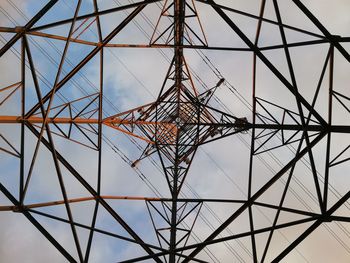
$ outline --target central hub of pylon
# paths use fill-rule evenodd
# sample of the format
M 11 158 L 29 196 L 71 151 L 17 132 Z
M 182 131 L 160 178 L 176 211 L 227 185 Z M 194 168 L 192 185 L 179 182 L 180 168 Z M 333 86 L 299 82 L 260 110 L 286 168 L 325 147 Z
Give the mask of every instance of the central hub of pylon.
M 154 123 L 153 127 L 149 126 L 143 130 L 146 136 L 153 139 L 154 143 L 159 145 L 168 144 L 173 144 L 177 143 L 180 144 L 193 145 L 201 141 L 201 138 L 205 137 L 205 133 L 198 134 L 198 132 L 210 124 L 214 118 L 208 110 L 196 103 L 197 99 L 190 94 L 181 94 L 181 101 L 178 101 L 176 95 L 176 90 L 174 89 L 170 92 L 165 94 L 165 96 L 161 96 L 158 101 L 151 105 L 140 114 L 139 120 L 149 123 Z M 197 127 L 201 125 L 204 127 Z
M 148 145 L 140 158 L 140 160 L 153 153 L 158 152 L 165 159 L 170 162 L 169 166 L 174 165 L 189 165 L 192 155 L 198 146 L 211 140 L 216 139 L 231 132 L 236 132 L 245 128 L 246 119 L 239 118 L 212 108 L 208 104 L 214 92 L 224 82 L 221 79 L 216 86 L 200 94 L 194 88 L 190 89 L 184 82 L 179 88 L 173 84 L 153 102 L 118 114 L 105 119 L 104 124 L 146 141 Z M 168 75 L 166 79 L 172 79 L 172 75 Z

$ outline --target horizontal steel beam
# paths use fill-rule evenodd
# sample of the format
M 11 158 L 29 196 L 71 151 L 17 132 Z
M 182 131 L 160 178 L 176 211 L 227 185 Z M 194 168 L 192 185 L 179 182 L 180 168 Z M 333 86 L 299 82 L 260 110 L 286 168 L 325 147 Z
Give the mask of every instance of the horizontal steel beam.
M 204 123 L 200 122 L 198 123 L 185 123 L 186 125 L 201 126 L 210 126 L 218 128 L 233 128 L 245 130 L 248 130 L 253 128 L 258 129 L 283 130 L 300 131 L 304 130 L 309 131 L 321 132 L 322 131 L 326 132 L 343 133 L 350 133 L 350 125 L 332 125 L 328 126 L 316 125 L 308 125 L 304 127 L 298 124 L 263 124 L 241 123 Z M 114 125 L 167 125 L 174 126 L 175 124 L 171 122 L 139 121 L 141 120 L 131 120 L 115 118 L 116 119 L 106 118 L 101 121 L 101 123 L 109 126 Z M 79 118 L 59 117 L 54 118 L 48 118 L 46 123 L 65 124 L 98 124 L 100 120 L 96 119 Z M 13 124 L 25 122 L 33 124 L 39 124 L 44 123 L 44 119 L 41 117 L 37 117 L 33 116 L 28 118 L 23 118 L 20 116 L 0 116 L 0 124 Z

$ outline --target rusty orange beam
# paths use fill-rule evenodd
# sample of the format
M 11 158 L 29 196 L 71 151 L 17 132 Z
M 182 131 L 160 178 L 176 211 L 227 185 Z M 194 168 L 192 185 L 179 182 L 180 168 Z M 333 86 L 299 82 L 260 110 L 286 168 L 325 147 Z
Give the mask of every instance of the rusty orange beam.
M 173 46 L 162 44 L 153 45 L 145 44 L 121 44 L 123 43 L 117 44 L 109 43 L 105 45 L 105 47 L 112 48 L 172 48 Z M 64 41 L 68 41 L 68 38 L 63 36 L 45 33 L 37 31 L 31 31 L 26 34 L 42 37 L 58 40 Z M 69 41 L 81 44 L 92 46 L 97 46 L 101 45 L 101 43 L 84 40 L 75 38 L 69 38 Z M 2 31 L 1 30 L 2 28 L 0 27 L 0 32 L 4 32 Z
M 128 196 L 101 196 L 101 198 L 108 200 L 130 200 L 151 201 L 160 201 L 163 199 L 156 197 L 150 197 Z M 53 201 L 49 202 L 39 203 L 25 205 L 21 208 L 26 209 L 30 209 L 44 207 L 60 205 L 65 204 L 65 200 L 61 200 L 57 201 Z M 83 197 L 81 198 L 68 199 L 67 202 L 69 203 L 76 203 L 90 201 L 97 200 L 97 198 L 95 197 Z M 18 211 L 20 210 L 20 206 L 0 206 L 0 211 Z
M 168 126 L 171 128 L 176 125 L 174 123 L 162 122 L 152 122 L 148 121 L 132 120 L 116 118 L 107 118 L 102 120 L 102 123 L 109 126 L 114 125 L 155 125 Z M 54 118 L 48 118 L 46 123 L 67 124 L 73 123 L 80 124 L 97 124 L 99 123 L 98 119 L 79 118 L 61 117 L 56 117 Z M 24 121 L 35 124 L 36 123 L 43 123 L 44 119 L 41 117 L 32 116 L 28 118 L 23 118 L 20 116 L 4 115 L 0 117 L 0 123 L 5 124 L 9 124 L 20 123 Z
M 41 117 L 37 117 L 33 116 L 25 119 L 20 116 L 0 116 L 0 123 L 5 124 L 21 123 L 23 121 L 31 123 L 43 123 L 45 119 Z M 93 119 L 77 118 L 75 119 L 71 118 L 67 118 L 61 117 L 63 118 L 56 117 L 58 118 L 49 118 L 47 119 L 47 123 L 65 124 L 66 123 L 91 124 L 98 124 L 98 119 Z
M 148 143 L 152 144 L 156 144 L 154 142 L 145 137 L 137 135 L 138 134 L 133 133 L 121 128 L 118 126 L 112 125 L 107 123 L 103 123 L 106 125 L 112 128 L 122 132 L 129 135 L 145 141 Z
M 27 32 L 27 34 L 36 36 L 48 38 L 57 40 L 68 41 L 68 38 L 66 37 L 61 36 L 57 35 L 49 34 L 41 32 L 33 31 L 29 32 Z M 81 44 L 92 46 L 99 46 L 100 44 L 101 43 L 95 42 L 94 42 L 78 39 L 73 38 L 69 38 L 69 41 Z
M 150 103 L 139 106 L 128 110 L 117 114 L 109 117 L 106 119 L 112 119 L 118 117 L 127 115 L 131 113 L 147 107 L 155 103 L 153 102 L 154 103 Z
M 10 89 L 14 87 L 19 87 L 21 84 L 21 82 L 16 82 L 18 83 L 15 83 L 4 88 L 2 88 L 1 87 L 0 92 L 6 91 L 4 90 Z
M 155 122 L 135 120 L 121 119 L 116 117 L 110 118 L 110 117 L 102 120 L 102 124 L 137 138 L 145 141 L 148 143 L 154 144 L 154 142 L 145 137 L 136 134 L 126 130 L 119 125 L 143 125 L 147 126 L 147 131 L 153 132 L 152 128 L 156 125 L 160 126 L 164 130 L 168 132 L 173 133 L 172 131 L 177 128 L 174 123 L 162 122 Z M 54 118 L 47 118 L 47 123 L 64 124 L 98 124 L 100 120 L 96 119 L 78 118 L 59 117 Z M 44 118 L 35 116 L 30 117 L 25 119 L 20 116 L 0 116 L 0 124 L 14 124 L 23 122 L 27 122 L 33 124 L 40 124 L 44 123 Z M 167 136 L 164 133 L 163 136 Z

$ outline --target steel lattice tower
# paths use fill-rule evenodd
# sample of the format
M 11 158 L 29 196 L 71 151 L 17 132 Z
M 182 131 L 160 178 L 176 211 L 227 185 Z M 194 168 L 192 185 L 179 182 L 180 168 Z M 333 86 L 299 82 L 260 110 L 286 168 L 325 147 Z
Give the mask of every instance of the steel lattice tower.
M 238 5 L 229 1 L 199 0 L 158 0 L 122 1 L 120 5 L 101 8 L 101 1 L 90 1 L 94 11 L 82 11 L 85 0 L 76 0 L 73 16 L 61 18 L 58 11 L 54 20 L 44 20 L 61 0 L 51 0 L 23 26 L 5 27 L 0 24 L 0 33 L 6 34 L 6 42 L 0 49 L 0 60 L 6 61 L 10 52 L 17 51 L 20 59 L 19 80 L 8 84 L 5 71 L 0 77 L 1 110 L 0 121 L 4 175 L 9 163 L 18 167 L 16 179 L 9 184 L 6 178 L 0 176 L 0 190 L 12 204 L 0 206 L 1 212 L 11 211 L 25 216 L 69 262 L 88 262 L 97 234 L 114 238 L 137 246 L 143 252 L 122 260 L 129 262 L 151 260 L 158 262 L 206 262 L 210 260 L 203 251 L 209 252 L 213 246 L 237 240 L 248 239 L 251 262 L 281 261 L 316 230 L 332 222 L 349 223 L 350 182 L 345 175 L 349 173 L 350 95 L 348 87 L 337 80 L 336 68 L 346 68 L 350 61 L 348 45 L 350 38 L 331 34 L 315 15 L 299 0 L 288 0 L 288 5 L 293 6 L 314 29 L 295 27 L 284 22 L 283 1 L 263 0 L 254 2 L 256 14 L 240 10 Z M 157 49 L 171 51 L 171 58 L 157 96 L 153 102 L 110 114 L 105 114 L 105 62 L 107 49 L 129 49 Z M 250 150 L 247 157 L 246 194 L 244 199 L 224 198 L 218 192 L 216 198 L 184 195 L 183 188 L 191 174 L 191 167 L 198 149 L 219 140 L 225 140 L 235 136 L 248 138 Z M 139 170 L 138 165 L 151 157 L 160 168 L 167 195 L 149 196 L 126 196 L 116 192 L 108 196 L 102 191 L 103 147 L 108 147 L 110 133 L 114 136 L 126 135 L 139 143 L 138 158 L 129 163 L 131 169 Z M 250 116 L 218 106 L 217 94 L 224 86 L 227 80 L 222 77 L 203 88 L 198 87 L 198 75 L 192 71 L 189 52 L 198 50 L 208 52 L 249 53 L 253 69 L 246 74 L 252 79 Z M 42 148 L 49 152 L 52 165 L 50 172 L 55 174 L 62 199 L 49 201 L 42 196 L 28 197 L 32 181 L 41 171 L 37 160 Z M 55 72 L 46 72 L 50 77 L 49 90 L 45 91 L 38 69 L 38 52 L 32 44 L 33 39 L 47 39 L 61 43 L 62 47 Z M 92 181 L 79 171 L 80 163 L 74 163 L 60 148 L 57 137 L 93 151 L 97 160 L 97 168 Z M 155 19 L 147 44 L 114 42 L 119 36 L 126 37 L 132 23 L 141 15 L 146 16 L 148 8 Z M 219 224 L 199 238 L 195 236 L 204 205 L 217 206 L 231 204 L 235 207 Z M 295 64 L 296 50 L 315 49 L 321 47 L 325 50 L 321 64 L 313 66 L 319 69 L 314 82 L 302 78 L 300 72 L 310 75 L 314 74 L 312 69 L 304 68 L 300 71 Z M 212 17 L 201 16 L 201 10 L 210 10 L 220 22 L 216 30 L 221 31 L 220 25 L 226 25 L 221 34 L 233 35 L 242 42 L 242 46 L 212 44 L 204 21 Z M 291 192 L 300 203 L 306 203 L 292 187 L 300 166 L 307 159 L 309 171 L 299 186 L 314 194 L 316 205 L 312 208 L 299 208 L 286 201 Z M 78 95 L 65 90 L 72 89 L 74 80 L 79 83 L 79 75 L 90 63 L 95 63 L 99 80 L 97 92 L 86 91 Z M 73 239 L 74 251 L 62 244 L 50 227 L 39 220 L 38 216 L 65 223 Z M 280 168 L 264 180 L 258 164 L 264 154 L 281 154 Z M 111 204 L 113 200 L 143 203 L 143 213 L 140 220 L 124 216 L 117 206 Z M 93 212 L 88 224 L 77 222 L 72 206 L 82 203 L 90 205 Z M 273 242 L 277 231 L 302 226 L 287 245 L 275 246 Z M 101 209 L 113 219 L 119 228 L 108 227 L 103 230 L 97 226 Z M 273 26 L 278 34 L 271 33 L 269 37 L 279 39 L 278 44 L 263 45 L 262 29 L 267 25 Z M 68 176 L 84 189 L 86 195 L 71 197 Z M 276 86 L 259 88 L 259 78 L 265 74 L 272 74 Z M 235 15 L 254 21 L 254 35 L 249 35 Z M 137 227 L 146 217 L 155 237 L 145 239 L 145 234 Z M 261 227 L 258 209 L 269 209 L 269 224 Z M 107 31 L 104 16 L 112 15 L 118 23 Z M 83 38 L 93 27 L 97 36 L 95 40 Z M 16 102 L 18 113 L 14 115 L 5 105 Z M 20 131 L 16 139 L 8 132 L 14 126 Z M 343 186 L 330 183 L 338 176 L 342 178 Z M 235 224 L 242 225 L 242 230 L 229 230 Z M 267 6 L 274 12 L 273 17 L 266 15 Z M 285 63 L 283 68 L 275 61 L 276 56 Z M 84 239 L 78 229 L 88 230 Z M 296 41 L 291 41 L 292 33 L 299 34 Z M 60 33 L 63 26 L 67 29 L 65 35 Z M 266 234 L 265 240 L 258 238 L 260 234 Z M 259 75 L 259 67 L 264 68 L 263 74 Z M 53 207 L 62 207 L 59 214 Z M 272 58 L 269 52 L 279 52 Z M 32 152 L 28 154 L 27 147 L 32 147 Z M 67 68 L 69 59 L 74 62 Z M 232 160 L 241 155 L 238 151 Z M 272 191 L 270 199 L 265 196 Z M 72 47 L 78 47 L 71 54 Z

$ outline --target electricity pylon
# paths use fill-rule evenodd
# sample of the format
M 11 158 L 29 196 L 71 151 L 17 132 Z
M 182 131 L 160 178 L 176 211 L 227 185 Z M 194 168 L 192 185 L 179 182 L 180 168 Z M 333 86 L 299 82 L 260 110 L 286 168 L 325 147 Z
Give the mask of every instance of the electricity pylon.
M 21 64 L 19 81 L 4 87 L 0 90 L 3 95 L 1 106 L 20 93 L 19 115 L 7 114 L 5 110 L 1 113 L 0 124 L 7 128 L 10 124 L 20 126 L 19 148 L 10 141 L 14 138 L 1 136 L 5 146 L 0 148 L 4 154 L 17 158 L 19 162 L 18 192 L 0 182 L 0 191 L 14 204 L 0 207 L 0 211 L 11 211 L 22 213 L 63 255 L 69 262 L 87 262 L 94 242 L 94 233 L 101 233 L 140 246 L 145 254 L 125 260 L 130 263 L 150 259 L 158 262 L 206 262 L 201 252 L 215 244 L 248 237 L 250 241 L 251 262 L 264 262 L 268 256 L 275 232 L 285 228 L 290 228 L 306 223 L 311 223 L 278 253 L 271 256 L 274 262 L 280 261 L 292 251 L 315 230 L 328 222 L 350 222 L 349 212 L 339 215 L 337 211 L 346 207 L 350 193 L 349 182 L 345 182 L 346 192 L 336 192 L 330 182 L 333 167 L 342 165 L 348 167 L 350 162 L 346 155 L 350 146 L 347 142 L 337 153 L 332 146 L 332 134 L 345 136 L 350 133 L 348 98 L 347 90 L 334 88 L 335 53 L 341 56 L 349 63 L 350 55 L 343 44 L 350 41 L 348 37 L 332 35 L 306 7 L 300 0 L 289 1 L 318 31 L 313 32 L 283 23 L 281 12 L 281 1 L 270 1 L 276 20 L 265 18 L 264 11 L 268 1 L 262 0 L 259 5 L 260 10 L 257 15 L 233 8 L 230 3 L 220 4 L 212 0 L 145 0 L 100 10 L 98 2 L 93 0 L 93 12 L 80 14 L 84 1 L 77 0 L 73 17 L 47 22 L 44 17 L 61 1 L 51 0 L 26 25 L 19 27 L 0 27 L 0 32 L 13 34 L 0 50 L 0 59 L 6 59 L 6 55 L 15 48 L 19 49 Z M 103 78 L 105 49 L 110 48 L 167 48 L 174 52 L 158 96 L 153 102 L 107 116 L 103 112 L 104 85 Z M 191 172 L 190 167 L 200 146 L 224 138 L 238 135 L 250 136 L 250 152 L 248 173 L 246 177 L 248 182 L 247 197 L 243 200 L 181 197 L 182 188 Z M 108 127 L 123 133 L 145 144 L 137 159 L 129 165 L 135 169 L 141 161 L 153 156 L 161 167 L 170 197 L 136 197 L 113 195 L 106 196 L 101 193 L 102 148 L 104 137 L 103 129 Z M 229 52 L 250 52 L 253 59 L 251 116 L 240 116 L 217 107 L 213 101 L 217 91 L 223 88 L 226 80 L 222 78 L 213 86 L 202 91 L 196 87 L 186 56 L 185 50 L 209 50 Z M 45 202 L 28 200 L 27 195 L 40 147 L 45 147 L 51 154 L 63 200 Z M 316 83 L 311 101 L 302 93 L 293 62 L 292 48 L 322 45 L 327 45 L 327 51 Z M 43 95 L 36 64 L 36 56 L 28 38 L 32 36 L 64 42 L 64 46 L 49 91 Z M 309 162 L 318 211 L 290 207 L 285 205 L 297 165 L 306 158 Z M 92 185 L 56 147 L 56 136 L 95 150 L 98 154 L 97 185 Z M 158 243 L 147 243 L 130 222 L 124 219 L 107 200 L 144 200 Z M 59 104 L 56 98 L 91 60 L 99 56 L 100 87 L 97 93 L 89 93 Z M 154 24 L 153 31 L 147 44 L 112 43 L 145 9 L 161 4 L 160 14 Z M 241 205 L 202 241 L 193 239 L 193 233 L 203 205 L 208 203 L 220 204 L 233 203 Z M 221 34 L 233 34 L 241 40 L 245 47 L 212 45 L 201 20 L 197 5 L 208 8 L 232 31 Z M 295 147 L 279 170 L 258 187 L 254 187 L 254 176 L 260 176 L 253 166 L 262 154 L 291 146 Z M 287 102 L 270 100 L 257 96 L 257 63 L 262 63 L 277 80 L 293 102 L 294 109 L 290 109 Z M 72 255 L 43 224 L 36 219 L 35 213 L 70 225 L 77 256 Z M 75 222 L 71 204 L 94 201 L 94 212 L 89 226 Z M 266 24 L 275 25 L 282 44 L 266 46 L 258 45 L 262 28 Z M 90 195 L 85 197 L 69 198 L 63 169 L 68 171 Z M 97 228 L 98 212 L 101 207 L 119 224 L 124 234 Z M 238 25 L 231 14 L 236 14 L 253 19 L 256 23 L 256 35 L 254 39 L 246 35 L 244 27 Z M 66 72 L 65 65 L 70 57 L 69 49 L 73 43 L 90 51 Z M 263 228 L 257 227 L 256 207 L 265 207 L 274 211 L 270 225 Z M 104 29 L 103 16 L 110 14 L 120 14 L 124 11 L 129 11 L 107 35 Z M 223 236 L 221 235 L 246 212 L 249 229 Z M 287 74 L 272 62 L 264 51 L 281 51 L 286 62 Z M 279 183 L 285 177 L 283 190 L 274 196 L 278 203 L 261 202 L 261 197 Z M 345 111 L 344 122 L 338 124 L 333 122 L 333 106 L 336 102 Z M 35 210 L 44 207 L 52 207 L 58 205 L 64 206 L 66 217 Z M 26 133 L 36 136 L 33 156 L 26 156 Z M 323 154 L 325 161 L 320 168 L 313 149 L 322 142 L 326 144 Z M 326 89 L 327 97 L 326 114 L 316 107 L 321 92 Z M 288 42 L 287 30 L 301 34 L 306 38 L 297 42 Z M 90 230 L 83 250 L 77 228 L 84 228 Z M 84 39 L 84 33 L 94 27 L 96 31 L 97 40 Z M 26 80 L 29 76 L 32 80 L 35 100 L 29 93 Z M 54 30 L 64 25 L 69 29 L 67 35 L 62 36 Z M 291 213 L 289 222 L 280 222 L 281 213 Z M 266 240 L 259 245 L 256 237 L 262 233 L 268 234 Z M 327 73 L 328 83 L 324 85 Z M 24 163 L 30 162 L 29 169 Z

